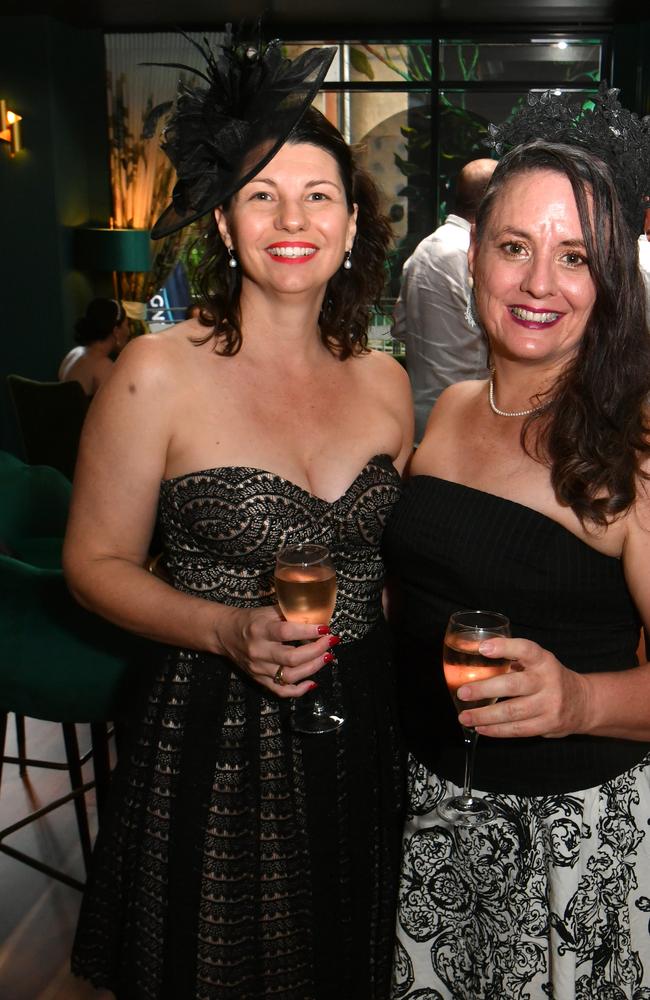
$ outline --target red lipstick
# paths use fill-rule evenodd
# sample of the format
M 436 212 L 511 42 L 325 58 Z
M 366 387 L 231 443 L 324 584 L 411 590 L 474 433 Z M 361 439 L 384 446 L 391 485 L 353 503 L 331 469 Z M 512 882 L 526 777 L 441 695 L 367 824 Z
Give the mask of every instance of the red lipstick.
M 266 251 L 273 261 L 282 264 L 290 264 L 292 265 L 303 264 L 311 260 L 316 254 L 318 250 L 317 246 L 309 242 L 297 241 L 279 241 L 271 244 L 266 247 Z M 299 251 L 312 251 L 306 253 Z

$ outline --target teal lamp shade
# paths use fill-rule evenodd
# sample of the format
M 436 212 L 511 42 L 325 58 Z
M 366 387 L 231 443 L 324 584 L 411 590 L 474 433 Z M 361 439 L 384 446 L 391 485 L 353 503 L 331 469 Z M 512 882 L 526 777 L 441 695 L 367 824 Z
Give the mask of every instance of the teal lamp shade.
M 150 231 L 141 229 L 77 228 L 75 232 L 75 257 L 78 266 L 84 270 L 94 271 L 129 272 L 148 272 L 151 268 L 152 261 Z

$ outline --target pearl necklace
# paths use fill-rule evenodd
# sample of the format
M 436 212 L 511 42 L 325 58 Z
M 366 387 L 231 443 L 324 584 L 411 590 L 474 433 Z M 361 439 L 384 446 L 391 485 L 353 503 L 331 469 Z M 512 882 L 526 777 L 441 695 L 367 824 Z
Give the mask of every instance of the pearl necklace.
M 529 409 L 516 411 L 506 411 L 499 409 L 496 405 L 494 398 L 494 370 L 492 369 L 490 374 L 488 396 L 490 408 L 495 414 L 504 417 L 525 417 L 545 408 L 550 405 L 551 399 L 537 406 Z

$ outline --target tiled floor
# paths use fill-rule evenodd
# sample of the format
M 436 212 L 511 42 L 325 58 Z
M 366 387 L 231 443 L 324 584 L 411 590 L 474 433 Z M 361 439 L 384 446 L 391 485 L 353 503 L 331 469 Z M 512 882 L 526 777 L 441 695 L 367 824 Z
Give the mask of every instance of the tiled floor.
M 0 1000 L 110 1000 L 111 994 L 96 991 L 70 974 L 68 970 L 69 956 L 81 897 L 79 893 L 0 852 Z M 34 855 L 80 879 L 85 878 L 72 803 L 68 804 L 7 839 L 7 843 Z M 21 779 L 16 766 L 4 765 L 0 793 L 0 827 L 5 827 L 32 809 L 40 806 L 56 795 L 63 795 L 69 788 L 67 773 L 40 769 L 29 769 L 26 782 Z M 63 760 L 63 744 L 59 725 L 27 720 L 27 751 L 30 756 Z M 6 754 L 15 754 L 13 716 L 9 718 Z M 93 795 L 87 795 L 92 828 L 95 824 Z M 88 736 L 81 725 L 78 729 L 80 745 L 84 749 Z

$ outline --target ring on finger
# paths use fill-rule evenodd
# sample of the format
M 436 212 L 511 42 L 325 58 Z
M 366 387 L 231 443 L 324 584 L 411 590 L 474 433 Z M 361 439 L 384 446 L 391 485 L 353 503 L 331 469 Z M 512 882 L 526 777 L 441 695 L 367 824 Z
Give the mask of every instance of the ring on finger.
M 285 685 L 286 681 L 284 680 L 283 671 L 283 666 L 280 665 L 277 670 L 273 678 L 274 683 L 280 685 Z

